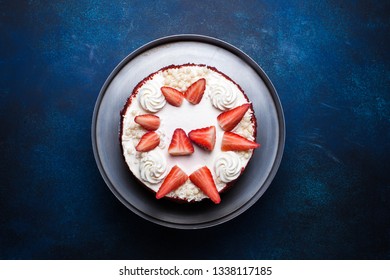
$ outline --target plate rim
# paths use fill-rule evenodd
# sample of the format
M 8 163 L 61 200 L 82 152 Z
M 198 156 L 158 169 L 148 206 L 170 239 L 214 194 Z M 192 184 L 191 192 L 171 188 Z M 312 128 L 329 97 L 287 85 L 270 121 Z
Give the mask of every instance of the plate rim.
M 208 36 L 196 34 L 177 34 L 159 38 L 151 41 L 143 45 L 132 52 L 122 59 L 112 71 L 105 81 L 96 100 L 92 117 L 91 131 L 92 145 L 95 160 L 101 175 L 106 184 L 119 201 L 134 213 L 143 218 L 153 223 L 172 228 L 181 229 L 198 229 L 212 227 L 226 222 L 238 216 L 247 210 L 255 203 L 259 200 L 271 184 L 276 175 L 282 160 L 284 150 L 286 133 L 284 113 L 280 99 L 273 84 L 265 72 L 251 57 L 241 50 L 231 44 L 220 39 Z M 167 221 L 156 218 L 140 210 L 124 198 L 115 187 L 106 173 L 100 158 L 97 146 L 96 128 L 97 124 L 97 119 L 101 103 L 107 89 L 115 77 L 120 71 L 124 67 L 134 58 L 143 53 L 160 45 L 186 41 L 192 41 L 210 44 L 224 49 L 237 56 L 244 61 L 260 76 L 268 90 L 274 103 L 278 119 L 279 129 L 279 136 L 276 156 L 271 169 L 266 179 L 263 184 L 253 197 L 250 198 L 247 202 L 237 209 L 219 218 L 209 221 L 198 223 L 184 224 Z

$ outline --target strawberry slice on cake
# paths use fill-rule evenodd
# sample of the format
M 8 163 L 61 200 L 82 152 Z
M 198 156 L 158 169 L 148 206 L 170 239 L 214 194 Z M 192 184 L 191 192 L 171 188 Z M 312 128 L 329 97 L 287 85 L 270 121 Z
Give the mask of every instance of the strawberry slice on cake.
M 202 99 L 204 92 L 206 88 L 206 80 L 203 78 L 201 78 L 194 83 L 190 85 L 190 87 L 186 90 L 185 95 L 184 93 L 186 99 L 192 104 L 195 105 L 199 103 Z
M 148 132 L 143 135 L 140 140 L 136 147 L 136 151 L 141 152 L 147 152 L 152 150 L 158 146 L 160 142 L 160 138 L 158 134 L 157 133 L 153 131 L 154 132 Z
M 217 189 L 213 178 L 211 172 L 207 166 L 203 166 L 191 174 L 189 177 L 192 183 L 202 190 L 215 204 L 219 204 L 221 200 L 220 196 Z
M 223 138 L 222 139 L 221 150 L 224 151 L 245 151 L 250 149 L 254 149 L 260 147 L 260 144 L 257 143 L 232 132 L 224 132 Z
M 171 170 L 167 176 L 156 194 L 156 198 L 159 199 L 163 197 L 172 191 L 175 190 L 181 186 L 187 181 L 188 177 L 188 175 L 176 165 L 171 169 Z
M 165 87 L 161 87 L 161 91 L 163 94 L 167 102 L 173 106 L 178 107 L 180 107 L 183 101 L 184 97 L 183 93 L 180 91 L 173 88 L 164 86 Z
M 220 114 L 217 118 L 218 123 L 223 130 L 226 131 L 230 131 L 241 121 L 245 114 L 251 106 L 251 104 L 244 104 L 242 105 L 234 108 L 230 110 L 224 112 Z
M 205 128 L 197 129 L 190 131 L 188 135 L 191 140 L 196 144 L 206 150 L 211 151 L 213 150 L 215 145 L 216 139 L 216 130 L 215 126 L 211 126 Z
M 140 125 L 145 129 L 149 131 L 154 131 L 158 129 L 160 125 L 160 119 L 158 116 L 151 114 L 143 114 L 145 115 L 140 115 L 135 117 L 134 119 L 135 123 L 139 124 Z
M 186 134 L 184 130 L 179 128 L 174 131 L 170 145 L 168 149 L 168 153 L 173 156 L 180 156 L 189 155 L 193 153 L 194 153 L 194 148 L 190 140 Z

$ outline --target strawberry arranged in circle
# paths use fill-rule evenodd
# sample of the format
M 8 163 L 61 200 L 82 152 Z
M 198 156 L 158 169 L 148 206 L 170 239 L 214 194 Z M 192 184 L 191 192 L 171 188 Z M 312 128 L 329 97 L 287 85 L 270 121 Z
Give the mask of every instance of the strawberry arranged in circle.
M 201 189 L 215 204 L 219 204 L 221 200 L 221 199 L 215 184 L 210 170 L 209 170 L 207 166 L 203 166 L 191 174 L 189 177 L 192 183 Z
M 158 129 L 160 125 L 160 119 L 158 116 L 151 114 L 146 114 L 142 115 L 139 115 L 134 118 L 134 121 L 145 129 L 149 131 L 153 131 Z
M 156 194 L 156 198 L 159 199 L 163 197 L 172 191 L 175 190 L 181 186 L 187 181 L 188 177 L 188 175 L 181 169 L 176 165 L 170 170 L 170 171 L 161 186 Z
M 161 87 L 161 90 L 167 102 L 172 105 L 177 107 L 181 106 L 182 102 L 183 102 L 184 96 L 182 92 L 173 88 L 163 86 L 165 87 Z
M 221 150 L 224 151 L 243 151 L 260 147 L 260 144 L 257 143 L 253 141 L 247 139 L 237 134 L 230 132 L 224 132 L 223 138 L 222 139 Z
M 184 130 L 179 128 L 174 131 L 170 145 L 168 149 L 168 153 L 173 156 L 178 156 L 189 155 L 193 153 L 194 152 L 194 148 L 190 140 L 186 134 Z
M 158 134 L 156 132 L 152 131 L 150 132 L 148 132 L 143 135 L 140 140 L 136 147 L 136 151 L 141 152 L 147 152 L 152 150 L 158 146 L 160 142 L 160 138 Z
M 249 104 L 244 104 L 242 105 L 234 108 L 224 112 L 220 114 L 217 118 L 218 123 L 223 130 L 225 131 L 229 131 L 233 129 L 241 120 L 251 105 Z
M 191 104 L 196 105 L 196 104 L 200 103 L 201 100 L 203 96 L 206 86 L 206 81 L 203 77 L 195 82 L 185 91 L 184 95 L 185 97 Z
M 190 131 L 188 135 L 191 140 L 196 144 L 201 147 L 211 152 L 214 148 L 216 139 L 216 130 L 215 126 L 211 126 L 209 127 L 197 129 Z

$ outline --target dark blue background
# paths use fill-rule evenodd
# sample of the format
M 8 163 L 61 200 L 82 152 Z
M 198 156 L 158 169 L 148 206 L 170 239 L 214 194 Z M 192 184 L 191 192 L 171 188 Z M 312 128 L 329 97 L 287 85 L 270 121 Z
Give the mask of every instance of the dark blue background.
M 0 1 L 0 159 L 0 259 L 309 259 L 390 259 L 390 6 L 388 1 L 199 1 L 109 1 Z M 148 222 L 134 214 L 119 202 L 104 183 L 96 166 L 92 151 L 90 131 L 93 108 L 100 89 L 113 68 L 128 54 L 149 41 L 169 34 L 194 33 L 216 37 L 235 45 L 254 59 L 267 73 L 278 91 L 285 113 L 287 134 L 284 158 L 275 180 L 262 198 L 252 207 L 238 218 L 214 228 L 192 231 L 168 229 Z

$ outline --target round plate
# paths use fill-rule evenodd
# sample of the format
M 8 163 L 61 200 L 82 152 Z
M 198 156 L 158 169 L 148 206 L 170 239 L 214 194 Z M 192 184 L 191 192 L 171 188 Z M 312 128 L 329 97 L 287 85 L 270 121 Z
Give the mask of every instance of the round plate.
M 237 216 L 246 210 L 258 200 L 266 190 L 275 176 L 281 160 L 285 141 L 285 128 L 283 112 L 277 93 L 271 82 L 262 69 L 247 55 L 232 45 L 214 38 L 197 35 L 176 35 L 159 39 L 146 44 L 129 55 L 114 69 L 104 84 L 97 99 L 93 115 L 92 126 L 92 141 L 95 158 L 99 169 L 107 185 L 119 200 L 132 211 L 145 219 L 164 226 L 175 228 L 190 229 L 210 227 L 227 221 Z M 123 158 L 119 139 L 120 113 L 127 99 L 138 82 L 150 74 L 166 66 L 173 64 L 178 65 L 187 63 L 204 64 L 215 67 L 240 85 L 253 104 L 258 123 L 257 132 L 257 142 L 261 144 L 260 148 L 255 150 L 254 154 L 244 173 L 230 190 L 225 193 L 221 194 L 221 202 L 218 206 L 207 200 L 197 203 L 181 204 L 165 200 L 156 200 L 153 194 L 140 184 L 129 170 Z

